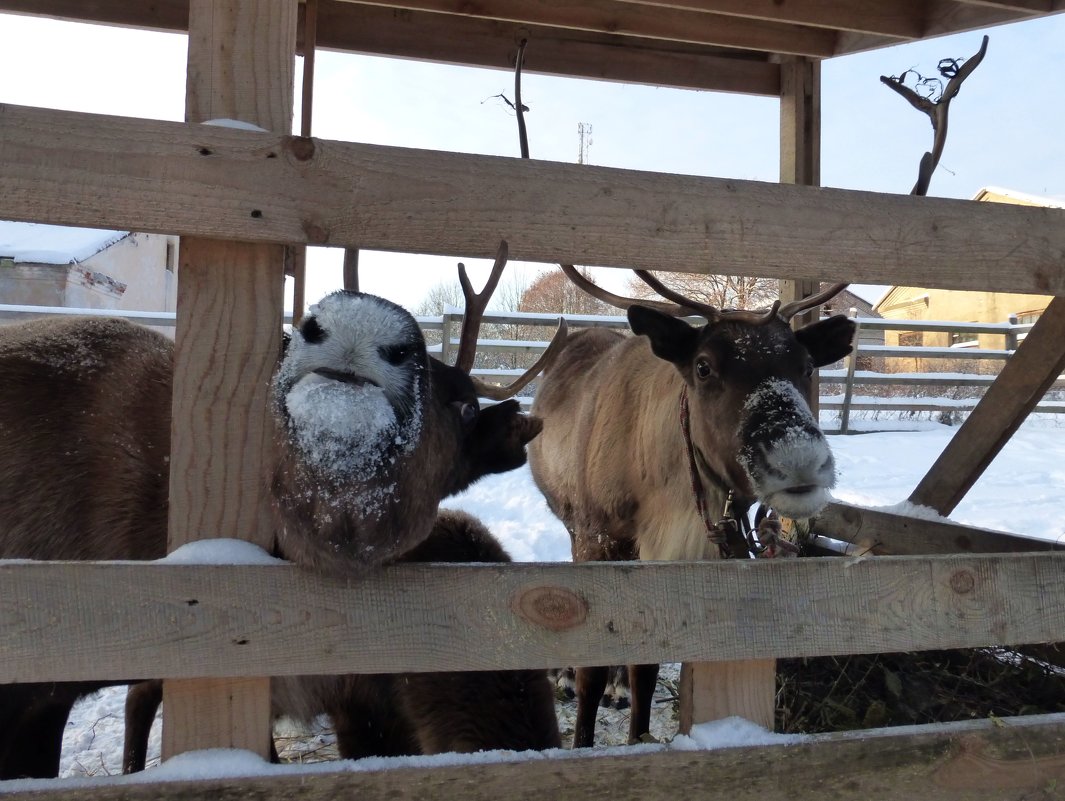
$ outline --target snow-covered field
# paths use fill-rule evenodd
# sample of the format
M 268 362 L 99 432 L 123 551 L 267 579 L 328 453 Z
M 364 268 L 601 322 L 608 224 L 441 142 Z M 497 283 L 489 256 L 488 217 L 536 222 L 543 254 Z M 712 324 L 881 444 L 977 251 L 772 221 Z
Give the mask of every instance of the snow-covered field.
M 1059 510 L 1065 495 L 1065 422 L 1049 414 L 1025 423 L 952 516 L 956 521 L 1053 539 L 1062 538 L 1065 527 Z M 867 506 L 892 505 L 904 500 L 957 430 L 925 422 L 921 431 L 877 433 L 830 438 L 838 461 L 839 482 L 834 494 L 837 499 Z M 548 511 L 526 468 L 482 481 L 462 495 L 448 501 L 445 506 L 464 509 L 480 517 L 502 541 L 516 561 L 557 561 L 569 559 L 569 538 L 562 526 Z M 63 777 L 120 773 L 123 690 L 115 688 L 78 705 L 67 728 L 62 767 Z M 669 737 L 675 729 L 668 700 L 668 686 L 663 687 L 653 734 Z M 627 713 L 606 710 L 598 732 L 623 739 Z M 312 751 L 329 737 L 320 734 L 317 740 L 305 740 L 293 752 Z M 564 704 L 560 709 L 564 730 L 572 716 Z M 158 726 L 153 733 L 152 754 L 158 756 Z M 666 679 L 675 678 L 675 670 L 663 670 Z M 822 422 L 830 427 L 831 419 L 826 415 Z

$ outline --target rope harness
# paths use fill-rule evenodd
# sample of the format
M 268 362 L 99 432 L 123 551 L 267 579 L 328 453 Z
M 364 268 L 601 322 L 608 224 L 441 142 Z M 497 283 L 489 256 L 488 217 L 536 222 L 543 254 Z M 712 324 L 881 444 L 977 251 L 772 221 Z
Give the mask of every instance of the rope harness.
M 709 513 L 705 489 L 698 468 L 695 448 L 691 435 L 690 411 L 687 390 L 683 389 L 680 400 L 680 426 L 687 456 L 691 488 L 697 511 L 706 529 L 708 540 L 718 547 L 721 558 L 748 558 L 752 556 L 768 558 L 797 555 L 799 549 L 783 537 L 780 518 L 764 504 L 760 505 L 752 528 L 746 512 L 749 504 L 738 514 L 735 509 L 735 491 L 721 482 L 723 488 L 728 490 L 720 518 L 715 521 Z

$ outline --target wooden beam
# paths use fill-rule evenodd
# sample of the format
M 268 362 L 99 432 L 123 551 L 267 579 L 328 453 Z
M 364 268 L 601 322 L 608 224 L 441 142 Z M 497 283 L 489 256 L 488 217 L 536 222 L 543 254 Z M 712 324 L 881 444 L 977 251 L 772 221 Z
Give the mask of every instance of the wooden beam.
M 996 380 L 989 388 L 911 495 L 910 502 L 929 507 L 946 516 L 954 509 L 1032 410 L 1065 369 L 1065 297 L 1054 297 L 1046 308 L 1016 352 L 1003 367 Z
M 512 70 L 520 40 L 525 37 L 536 44 L 527 54 L 524 71 L 528 72 L 686 88 L 776 96 L 779 84 L 778 66 L 753 53 L 739 53 L 710 46 L 547 27 L 535 24 L 452 17 L 421 11 L 397 11 L 387 8 L 330 0 L 320 0 L 318 44 L 324 48 Z
M 679 734 L 690 734 L 694 725 L 735 716 L 741 717 L 771 731 L 775 728 L 776 659 L 683 663 L 681 670 L 679 689 Z
M 235 801 L 258 800 L 327 801 L 343 798 L 400 801 L 496 801 L 500 799 L 578 798 L 593 801 L 665 801 L 697 795 L 734 801 L 817 801 L 827 798 L 891 801 L 970 801 L 974 799 L 1051 799 L 1065 780 L 1065 714 L 1018 717 L 807 736 L 800 742 L 700 750 L 640 751 L 608 756 L 552 751 L 549 759 L 489 756 L 483 761 L 448 765 L 448 758 L 427 758 L 428 765 L 404 768 L 350 769 L 329 773 L 292 766 L 262 766 L 264 775 L 194 781 L 127 781 L 132 777 L 95 779 L 89 787 L 35 782 L 30 790 L 6 791 L 6 801 L 146 801 L 150 799 Z
M 905 39 L 920 38 L 925 4 L 920 0 L 896 0 L 890 3 L 874 2 L 857 3 L 852 0 L 793 0 L 783 3 L 778 0 L 620 0 L 623 2 L 658 8 L 680 8 L 755 19 L 805 25 Z M 1046 0 L 1028 0 L 1032 2 L 1046 2 Z
M 854 544 L 853 555 L 869 554 L 882 555 L 923 555 L 967 553 L 996 553 L 1065 550 L 1065 537 L 1056 541 L 969 526 L 946 520 L 934 520 L 904 515 L 879 509 L 865 508 L 836 502 L 829 504 L 816 519 L 813 529 L 815 533 Z
M 186 237 L 181 241 L 175 354 L 168 549 L 211 535 L 252 540 L 269 549 L 273 543 L 267 472 L 273 461 L 273 431 L 269 408 L 269 384 L 279 353 L 283 306 L 284 248 L 278 245 L 237 243 Z M 186 120 L 196 123 L 222 118 L 236 120 L 287 133 L 291 130 L 297 0 L 190 0 Z M 207 747 L 238 747 L 269 757 L 271 748 L 269 677 L 226 681 L 163 682 L 167 708 L 180 710 L 164 722 L 162 740 L 163 759 L 188 750 Z
M 103 116 L 0 105 L 0 218 L 282 243 L 304 243 L 491 259 L 501 237 L 509 240 L 512 259 L 696 272 L 708 271 L 781 278 L 804 275 L 833 280 L 1065 295 L 1065 210 L 652 173 L 593 166 L 395 148 L 165 122 Z
M 580 3 L 531 3 L 524 0 L 481 0 L 475 6 L 452 0 L 399 0 L 395 2 L 356 2 L 348 0 L 349 5 L 360 4 L 436 13 L 439 25 L 462 24 L 447 17 L 463 17 L 553 28 L 627 36 L 749 50 L 820 57 L 831 55 L 835 48 L 835 33 L 829 30 L 768 20 L 716 14 L 669 7 L 649 7 L 612 0 L 584 0 Z
M 0 564 L 0 619 L 4 624 L 0 682 L 129 679 L 168 675 L 176 678 L 505 669 L 678 661 L 719 661 L 900 651 L 1065 641 L 1065 553 L 779 560 L 721 560 L 686 563 L 509 564 L 497 566 L 405 565 L 386 569 L 355 582 L 322 578 L 291 566 L 64 563 Z

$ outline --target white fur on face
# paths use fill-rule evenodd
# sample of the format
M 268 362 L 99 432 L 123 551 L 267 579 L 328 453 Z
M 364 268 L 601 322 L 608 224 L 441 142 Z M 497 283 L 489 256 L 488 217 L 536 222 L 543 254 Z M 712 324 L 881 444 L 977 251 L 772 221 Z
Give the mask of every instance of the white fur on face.
M 747 472 L 757 495 L 762 501 L 785 517 L 802 518 L 813 516 L 823 508 L 829 499 L 828 490 L 834 486 L 836 477 L 834 459 L 805 399 L 791 382 L 778 379 L 763 381 L 750 395 L 745 404 L 745 420 L 759 420 L 759 427 L 741 432 L 741 440 L 746 442 L 738 459 Z
M 389 454 L 408 453 L 416 446 L 421 430 L 423 404 L 428 363 L 423 337 L 413 318 L 400 307 L 376 296 L 342 292 L 331 294 L 310 310 L 307 318 L 293 335 L 275 382 L 275 404 L 290 432 L 291 442 L 311 465 L 326 473 L 348 477 L 386 469 Z

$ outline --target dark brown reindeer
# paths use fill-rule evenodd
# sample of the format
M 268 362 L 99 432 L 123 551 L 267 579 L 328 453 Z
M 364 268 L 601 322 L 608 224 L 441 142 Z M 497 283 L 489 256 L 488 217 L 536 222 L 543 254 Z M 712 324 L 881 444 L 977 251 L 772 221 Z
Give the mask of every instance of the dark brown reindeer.
M 339 291 L 325 298 L 294 333 L 273 383 L 279 458 L 272 486 L 276 513 L 276 552 L 303 566 L 335 574 L 354 575 L 394 559 L 424 541 L 434 526 L 439 501 L 487 474 L 511 469 L 525 463 L 525 444 L 540 432 L 540 420 L 523 415 L 513 400 L 481 410 L 477 396 L 504 397 L 508 389 L 476 384 L 465 371 L 430 358 L 415 320 L 402 308 L 374 296 Z M 0 558 L 71 560 L 155 559 L 166 555 L 173 343 L 155 332 L 113 318 L 42 319 L 0 329 Z M 76 699 L 104 683 L 82 683 L 0 685 L 0 778 L 56 776 L 65 720 Z M 470 289 L 467 314 L 474 337 L 490 291 L 475 296 Z M 492 271 L 496 282 L 508 254 L 503 242 Z M 473 343 L 465 336 L 459 349 L 472 361 Z
M 544 421 L 544 433 L 529 446 L 531 473 L 551 508 L 570 531 L 574 561 L 706 559 L 718 557 L 729 544 L 725 531 L 717 525 L 730 501 L 739 512 L 758 500 L 789 517 L 811 517 L 825 504 L 835 480 L 834 459 L 806 400 L 813 370 L 850 352 L 855 323 L 839 315 L 792 332 L 790 318 L 829 299 L 846 285 L 839 285 L 803 300 L 762 311 L 725 311 L 678 296 L 645 272 L 637 274 L 675 304 L 629 300 L 601 290 L 568 265 L 563 267 L 572 281 L 606 302 L 626 308 L 634 338 L 604 329 L 588 329 L 571 336 L 563 353 L 543 378 L 532 411 Z M 608 668 L 578 668 L 576 679 L 578 706 L 574 746 L 593 745 L 596 707 L 603 692 Z M 629 737 L 634 742 L 648 731 L 651 700 L 659 665 L 630 666 L 631 711 Z M 708 323 L 696 328 L 676 316 L 703 315 Z
M 308 723 L 321 714 L 329 715 L 335 730 L 340 758 L 348 759 L 455 752 L 466 753 L 492 749 L 539 750 L 561 746 L 552 688 L 544 670 L 285 677 L 272 679 L 273 714 Z M 507 552 L 477 519 L 457 510 L 441 510 L 430 537 L 400 558 L 399 562 L 510 562 Z M 150 728 L 162 697 L 161 682 L 144 682 L 131 689 L 126 710 L 126 735 L 123 768 L 126 773 L 144 770 Z

